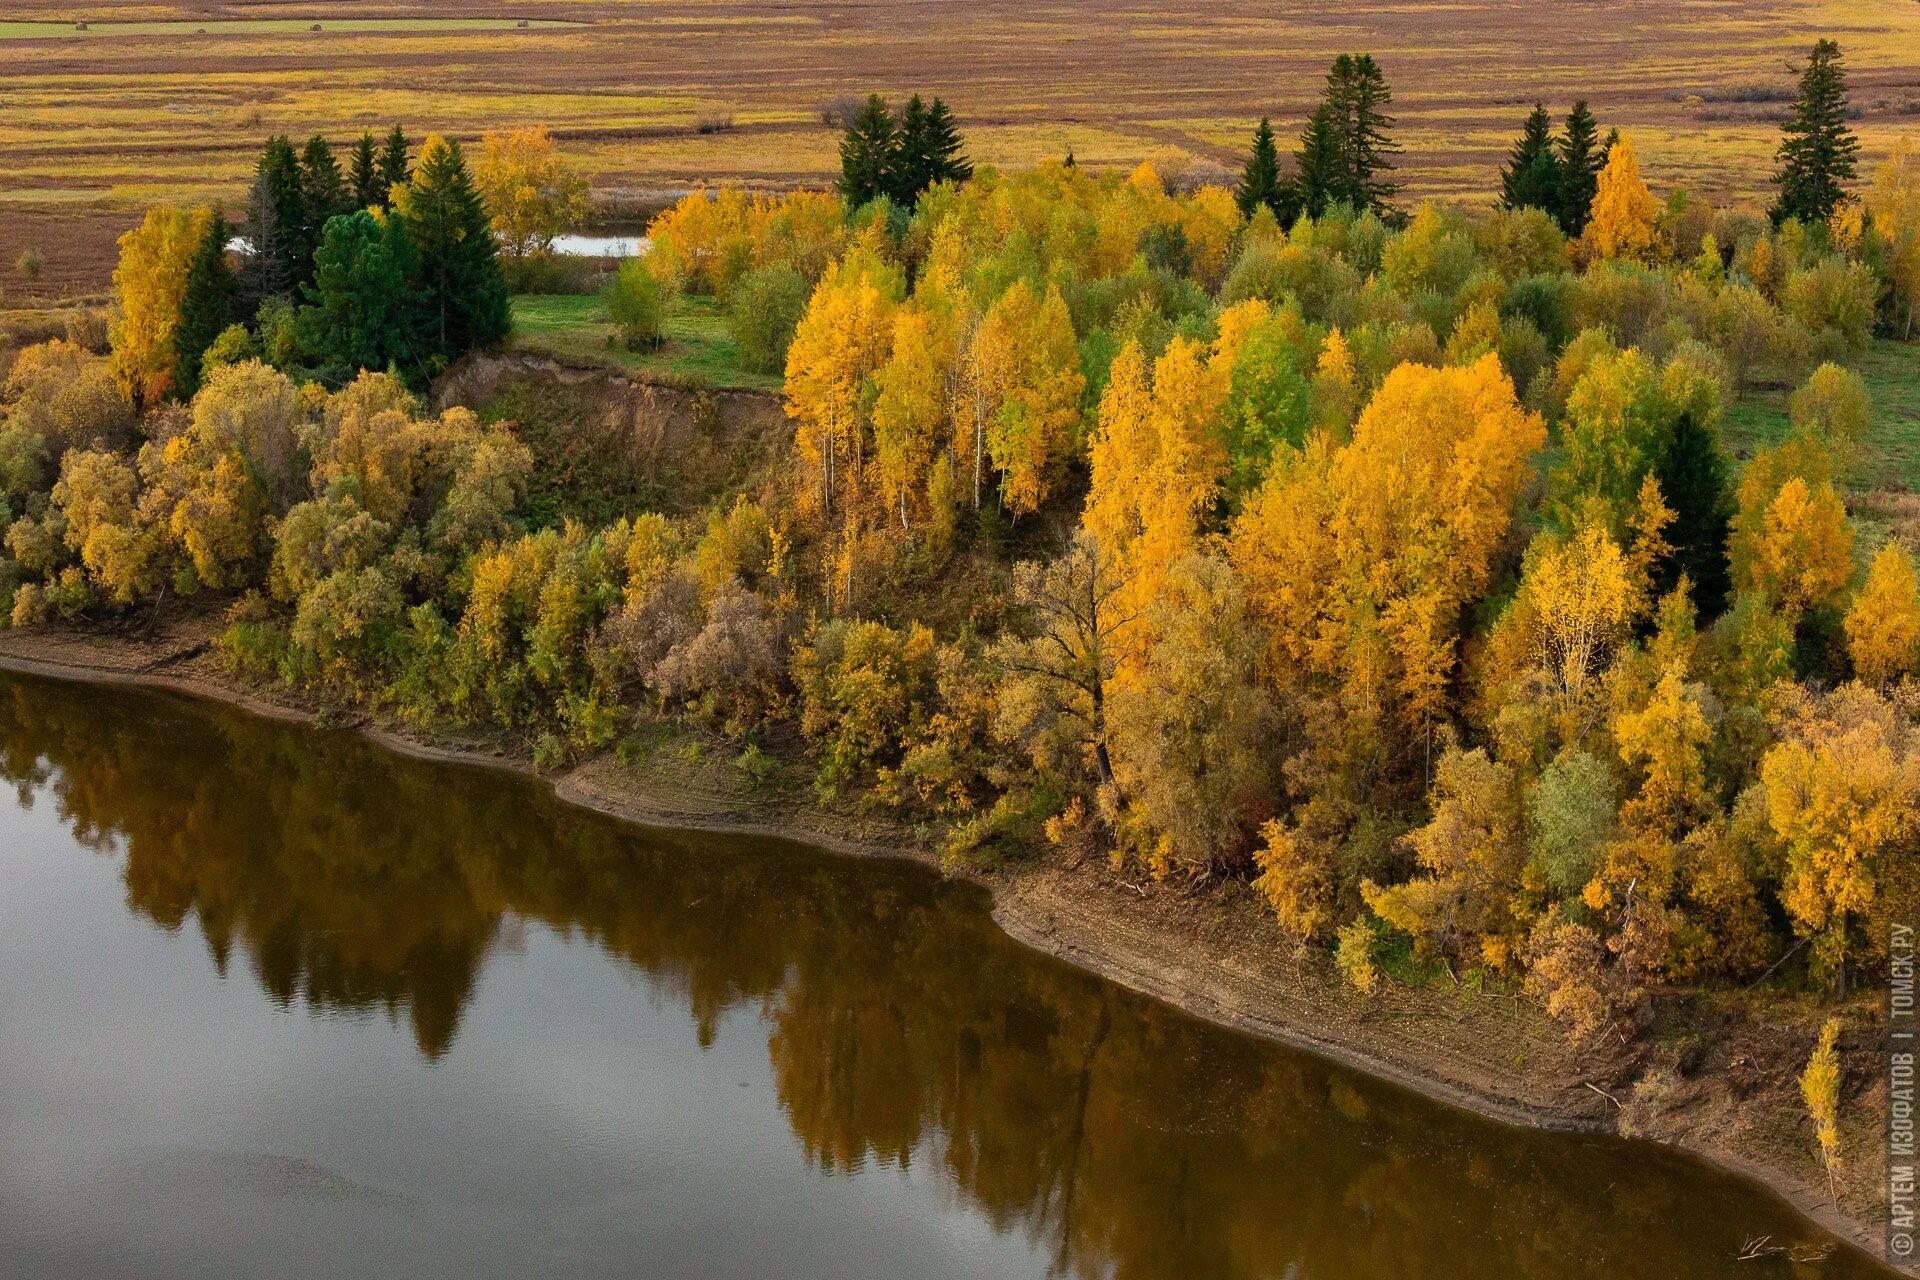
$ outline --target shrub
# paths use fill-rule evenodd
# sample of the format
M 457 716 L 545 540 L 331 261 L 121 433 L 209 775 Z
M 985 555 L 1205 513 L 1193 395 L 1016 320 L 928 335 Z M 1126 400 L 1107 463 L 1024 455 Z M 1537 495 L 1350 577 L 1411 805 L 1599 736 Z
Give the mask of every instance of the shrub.
M 736 282 L 727 301 L 728 326 L 737 347 L 740 361 L 747 369 L 766 374 L 778 373 L 784 368 L 787 350 L 811 293 L 806 279 L 796 269 L 783 263 L 749 271 Z
M 619 331 L 624 344 L 629 350 L 656 349 L 662 340 L 662 329 L 669 294 L 643 258 L 630 258 L 622 261 L 605 293 L 609 316 Z

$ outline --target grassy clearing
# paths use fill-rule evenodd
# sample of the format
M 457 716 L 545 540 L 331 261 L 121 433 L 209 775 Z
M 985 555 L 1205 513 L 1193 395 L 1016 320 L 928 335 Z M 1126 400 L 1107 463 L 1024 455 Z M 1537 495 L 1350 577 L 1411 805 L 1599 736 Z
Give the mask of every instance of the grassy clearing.
M 1851 366 L 1864 378 L 1874 403 L 1874 414 L 1849 483 L 1857 490 L 1900 489 L 1920 492 L 1920 345 L 1877 339 L 1862 359 Z M 1726 445 L 1742 462 L 1759 449 L 1780 443 L 1790 432 L 1787 407 L 1792 388 L 1782 387 L 1750 392 L 1729 410 L 1722 425 Z
M 724 316 L 711 298 L 682 295 L 670 308 L 665 321 L 663 345 L 655 351 L 631 352 L 617 341 L 602 298 L 597 295 L 524 295 L 513 298 L 514 343 L 522 349 L 549 353 L 571 359 L 611 364 L 649 376 L 725 389 L 778 390 L 781 380 L 777 376 L 761 375 L 742 368 Z

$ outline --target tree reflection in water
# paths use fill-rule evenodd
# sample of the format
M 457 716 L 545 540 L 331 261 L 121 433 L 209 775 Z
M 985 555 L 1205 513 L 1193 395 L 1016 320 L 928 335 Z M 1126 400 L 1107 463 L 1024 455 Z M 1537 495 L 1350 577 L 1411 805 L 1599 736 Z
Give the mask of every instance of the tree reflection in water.
M 555 802 L 539 786 L 491 772 L 404 760 L 346 734 L 291 727 L 157 695 L 0 677 L 0 768 L 26 805 L 47 794 L 82 844 L 122 860 L 128 907 L 167 930 L 197 929 L 223 974 L 240 962 L 273 1000 L 321 1015 L 379 1010 L 406 1024 L 428 1060 L 457 1052 L 461 1015 L 484 966 L 526 921 L 584 940 L 642 972 L 659 995 L 685 1004 L 703 1048 L 731 1010 L 762 1017 L 780 1107 L 811 1164 L 832 1175 L 871 1165 L 933 1167 L 998 1229 L 1023 1233 L 1050 1254 L 1057 1274 L 1090 1276 L 1509 1277 L 1744 1274 L 1732 1259 L 1743 1238 L 1807 1239 L 1809 1232 L 1758 1191 L 1657 1150 L 1494 1126 L 1302 1055 L 1206 1026 L 1014 945 L 991 923 L 984 894 L 909 865 L 845 861 L 774 843 L 637 831 Z M 1842 1252 L 1799 1275 L 1874 1275 L 1865 1261 Z

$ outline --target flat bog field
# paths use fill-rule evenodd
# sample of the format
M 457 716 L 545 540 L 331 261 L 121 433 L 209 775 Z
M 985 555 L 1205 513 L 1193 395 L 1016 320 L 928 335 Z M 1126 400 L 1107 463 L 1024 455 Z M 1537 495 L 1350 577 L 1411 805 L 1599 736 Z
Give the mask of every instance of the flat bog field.
M 938 92 L 956 109 L 976 160 L 1018 166 L 1072 152 L 1083 165 L 1130 166 L 1151 155 L 1176 165 L 1231 165 L 1263 112 L 1290 141 L 1318 93 L 1326 61 L 1338 51 L 1372 51 L 1391 78 L 1410 194 L 1484 195 L 1528 104 L 1587 95 L 1604 124 L 1630 127 L 1655 188 L 1680 181 L 1723 198 L 1760 194 L 1792 81 L 1788 64 L 1823 34 L 1844 47 L 1869 160 L 1899 131 L 1920 132 L 1920 4 L 1912 0 L 1484 0 L 1232 0 L 1151 8 L 1120 0 L 631 0 L 482 2 L 454 7 L 368 3 L 293 5 L 46 4 L 10 11 L 0 26 L 0 258 L 9 295 L 88 290 L 106 282 L 115 236 L 151 202 L 240 199 L 248 170 L 266 134 L 352 136 L 401 122 L 415 139 L 431 130 L 472 138 L 491 127 L 547 121 L 605 198 L 639 204 L 705 181 L 787 186 L 828 181 L 837 163 L 833 103 L 867 93 Z M 37 283 L 14 277 L 10 264 L 29 246 L 45 258 Z

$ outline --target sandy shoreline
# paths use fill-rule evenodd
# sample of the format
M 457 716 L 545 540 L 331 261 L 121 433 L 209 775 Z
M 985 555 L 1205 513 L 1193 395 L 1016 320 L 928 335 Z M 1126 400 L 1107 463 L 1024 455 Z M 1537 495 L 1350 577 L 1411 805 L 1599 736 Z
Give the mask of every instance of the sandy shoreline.
M 1203 1019 L 1320 1056 L 1435 1099 L 1506 1123 L 1559 1131 L 1615 1133 L 1621 1127 L 1608 1073 L 1629 1070 L 1619 1058 L 1596 1069 L 1569 1051 L 1557 1028 L 1534 1010 L 1490 1015 L 1485 1005 L 1412 991 L 1391 991 L 1378 1001 L 1363 1001 L 1274 944 L 1247 948 L 1244 912 L 1212 902 L 1196 908 L 1120 883 L 1103 871 L 1021 869 L 1008 873 L 968 873 L 992 892 L 994 921 L 1014 940 Z M 605 753 L 560 773 L 540 773 L 529 760 L 488 749 L 433 743 L 362 717 L 344 722 L 388 750 L 426 760 L 507 770 L 548 783 L 559 800 L 638 825 L 792 840 L 843 855 L 910 859 L 938 868 L 939 858 L 894 824 L 860 822 L 803 805 L 757 807 L 649 783 Z M 142 642 L 68 633 L 0 633 L 0 669 L 52 679 L 141 686 L 217 701 L 269 718 L 304 724 L 330 719 L 314 708 L 243 686 L 214 670 L 203 639 L 170 636 Z M 1831 1235 L 1878 1259 L 1878 1225 L 1837 1209 L 1805 1174 L 1713 1141 L 1719 1127 L 1710 1122 L 1650 1136 L 1762 1185 Z M 1207 930 L 1185 928 L 1200 913 Z

